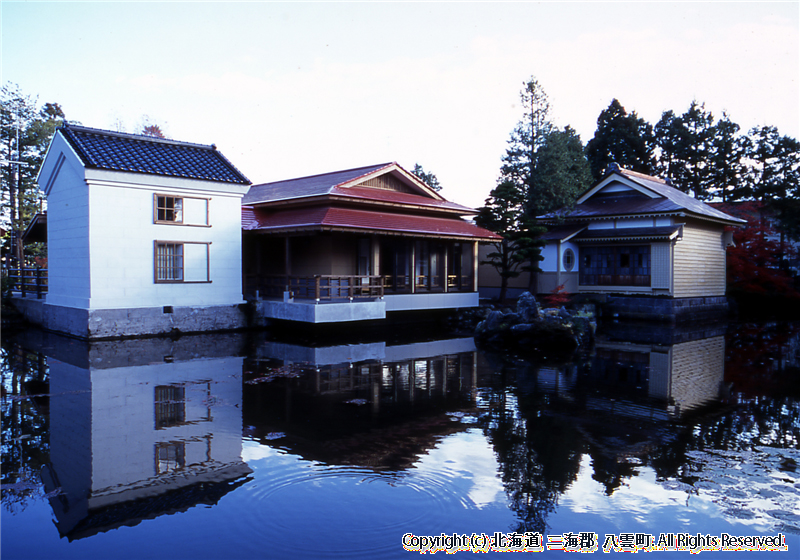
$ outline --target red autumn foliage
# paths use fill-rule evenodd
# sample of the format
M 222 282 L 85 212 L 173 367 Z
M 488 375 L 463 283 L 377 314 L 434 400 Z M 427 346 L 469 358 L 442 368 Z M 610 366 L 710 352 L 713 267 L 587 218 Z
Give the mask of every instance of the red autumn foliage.
M 749 215 L 741 215 L 749 221 L 745 227 L 733 228 L 733 239 L 736 247 L 729 247 L 727 254 L 727 283 L 730 291 L 751 294 L 758 294 L 787 297 L 793 299 L 800 299 L 800 294 L 795 288 L 793 279 L 786 270 L 781 268 L 781 260 L 793 257 L 796 252 L 792 245 L 785 243 L 781 246 L 779 235 L 767 220 L 759 217 L 756 211 Z
M 547 307 L 561 307 L 570 301 L 570 295 L 565 288 L 565 284 L 562 283 L 561 285 L 557 286 L 551 291 L 549 295 L 542 297 Z

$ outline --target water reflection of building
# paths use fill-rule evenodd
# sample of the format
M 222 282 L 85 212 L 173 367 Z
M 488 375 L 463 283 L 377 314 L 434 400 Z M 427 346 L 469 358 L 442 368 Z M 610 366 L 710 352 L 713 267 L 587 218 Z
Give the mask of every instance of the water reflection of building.
M 577 364 L 564 367 L 541 368 L 537 374 L 538 385 L 572 402 L 581 403 L 586 410 L 604 411 L 617 415 L 663 420 L 675 419 L 690 411 L 717 401 L 720 397 L 724 376 L 725 354 L 724 326 L 676 328 L 672 326 L 619 324 L 610 326 L 599 336 L 589 366 L 581 371 Z
M 51 501 L 60 534 L 73 540 L 164 514 L 182 511 L 201 503 L 212 503 L 243 482 L 250 470 L 241 458 L 242 357 L 240 336 L 214 336 L 91 343 L 49 336 L 42 342 L 49 367 L 50 393 L 50 463 L 41 473 L 47 491 L 61 490 Z
M 383 342 L 313 348 L 268 341 L 259 346 L 256 357 L 247 367 L 246 383 L 254 386 L 245 392 L 244 420 L 252 436 L 265 440 L 280 434 L 280 445 L 309 459 L 339 464 L 400 468 L 408 466 L 440 437 L 464 429 L 464 424 L 452 421 L 460 412 L 473 408 L 477 373 L 476 349 L 472 337 L 407 344 L 389 345 Z

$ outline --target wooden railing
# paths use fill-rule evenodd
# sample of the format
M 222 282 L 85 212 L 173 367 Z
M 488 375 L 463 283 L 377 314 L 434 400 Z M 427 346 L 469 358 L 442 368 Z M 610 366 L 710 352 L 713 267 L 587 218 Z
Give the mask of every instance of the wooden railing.
M 301 299 L 327 300 L 346 299 L 365 299 L 383 297 L 384 293 L 383 280 L 381 276 L 353 275 L 325 275 L 305 276 L 263 275 L 258 277 L 248 277 L 248 293 L 253 294 L 257 291 L 258 295 L 262 297 L 282 297 L 287 291 L 291 297 Z
M 3 271 L 3 273 L 8 279 L 9 284 L 8 289 L 11 291 L 17 291 L 21 293 L 22 297 L 26 297 L 28 293 L 35 293 L 38 299 L 42 298 L 44 293 L 48 292 L 48 273 L 47 269 L 39 268 L 12 268 Z
M 285 294 L 296 299 L 330 300 L 345 299 L 366 299 L 382 297 L 386 294 L 412 294 L 412 282 L 416 282 L 413 293 L 444 292 L 443 279 L 434 276 L 392 275 L 325 275 L 303 276 L 275 275 L 258 275 L 252 274 L 245 277 L 245 293 L 250 296 L 257 296 L 261 298 L 283 298 Z M 473 280 L 471 276 L 448 275 L 447 280 L 447 291 L 452 292 L 473 291 Z

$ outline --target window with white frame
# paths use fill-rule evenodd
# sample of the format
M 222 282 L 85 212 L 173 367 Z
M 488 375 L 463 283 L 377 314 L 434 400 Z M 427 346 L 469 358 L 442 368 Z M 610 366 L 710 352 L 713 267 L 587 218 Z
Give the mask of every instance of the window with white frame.
M 210 243 L 204 242 L 188 242 L 156 241 L 154 251 L 155 283 L 177 283 L 210 282 L 209 251 Z
M 176 196 L 163 194 L 154 194 L 154 222 L 160 224 L 186 225 L 193 226 L 209 226 L 209 199 L 204 198 Z

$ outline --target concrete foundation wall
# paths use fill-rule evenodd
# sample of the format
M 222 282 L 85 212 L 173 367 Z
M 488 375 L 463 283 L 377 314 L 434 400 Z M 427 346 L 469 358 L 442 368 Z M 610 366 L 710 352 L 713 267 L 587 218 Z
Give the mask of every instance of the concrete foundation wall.
M 688 298 L 666 298 L 639 296 L 614 296 L 608 295 L 606 301 L 605 310 L 613 316 L 623 319 L 632 319 L 670 321 L 678 322 L 712 320 L 727 316 L 728 306 L 727 298 L 723 296 Z
M 261 301 L 256 304 L 256 316 L 260 318 L 275 319 L 309 323 L 329 323 L 384 319 L 386 315 L 386 305 L 384 301 L 329 303 L 316 304 L 312 301 L 303 301 L 295 300 L 286 302 L 278 301 Z
M 248 326 L 246 313 L 241 305 L 197 307 L 166 307 L 90 310 L 53 305 L 41 300 L 22 298 L 13 298 L 12 303 L 23 314 L 27 321 L 48 330 L 87 339 L 100 339 L 134 337 L 167 334 L 178 332 L 185 333 L 213 332 L 242 329 Z

